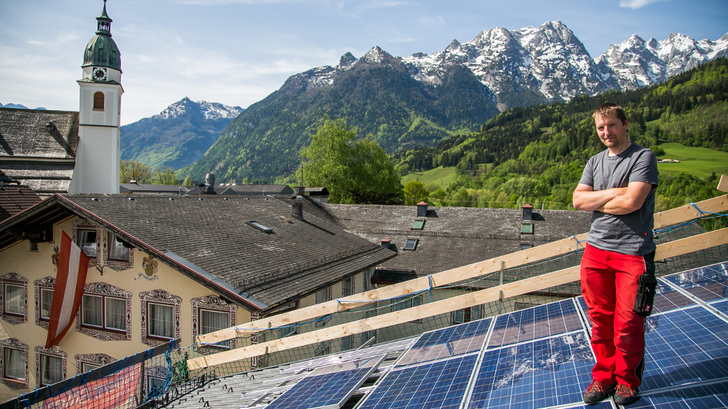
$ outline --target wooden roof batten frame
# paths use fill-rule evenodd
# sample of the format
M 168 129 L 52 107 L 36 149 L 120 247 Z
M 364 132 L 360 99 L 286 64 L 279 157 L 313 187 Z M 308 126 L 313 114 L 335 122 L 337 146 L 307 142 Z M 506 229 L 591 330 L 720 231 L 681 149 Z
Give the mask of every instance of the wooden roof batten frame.
M 188 369 L 196 370 L 266 354 L 290 349 L 383 328 L 418 319 L 426 318 L 469 307 L 512 297 L 573 282 L 579 280 L 579 265 L 564 269 L 410 308 L 284 338 L 187 360 Z M 508 268 L 517 267 L 576 251 L 584 246 L 587 233 L 572 237 L 423 277 L 315 305 L 198 336 L 196 341 L 199 345 L 219 342 L 281 326 L 289 325 L 383 300 L 407 295 L 476 278 Z M 728 227 L 657 245 L 655 260 L 662 260 L 721 245 L 728 244 Z M 704 213 L 718 213 L 728 210 L 728 194 L 654 214 L 655 229 L 672 226 L 699 218 Z M 728 176 L 723 175 L 716 189 L 728 193 Z

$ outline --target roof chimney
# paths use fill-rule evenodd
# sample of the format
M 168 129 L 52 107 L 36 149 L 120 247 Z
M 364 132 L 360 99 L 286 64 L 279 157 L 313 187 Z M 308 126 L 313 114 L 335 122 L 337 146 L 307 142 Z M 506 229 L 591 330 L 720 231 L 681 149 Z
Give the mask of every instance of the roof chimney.
M 292 217 L 296 218 L 297 219 L 302 220 L 304 219 L 303 214 L 303 200 L 304 200 L 302 196 L 297 196 L 294 200 L 292 206 Z
M 211 173 L 209 173 L 205 175 L 205 182 L 204 186 L 205 188 L 203 193 L 208 194 L 215 194 L 215 175 Z
M 422 201 L 418 203 L 417 204 L 417 217 L 426 217 L 428 209 L 428 203 Z
M 532 207 L 530 204 L 526 204 L 522 206 L 522 212 L 523 210 L 522 216 L 522 220 L 525 221 L 531 221 L 532 219 Z
M 389 239 L 381 239 L 380 241 L 380 245 L 381 247 L 389 249 L 391 244 L 391 240 Z

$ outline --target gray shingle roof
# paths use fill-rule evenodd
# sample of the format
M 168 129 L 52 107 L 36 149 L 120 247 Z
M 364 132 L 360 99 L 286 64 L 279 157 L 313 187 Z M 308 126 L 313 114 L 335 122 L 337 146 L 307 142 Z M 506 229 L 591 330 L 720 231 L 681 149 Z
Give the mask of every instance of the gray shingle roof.
M 377 265 L 391 257 L 394 253 L 347 232 L 332 222 L 311 212 L 316 207 L 305 207 L 310 210 L 301 221 L 292 217 L 290 204 L 283 200 L 258 196 L 250 198 L 214 195 L 196 197 L 184 196 L 180 197 L 112 195 L 66 195 L 48 199 L 56 202 L 55 207 L 65 208 L 103 226 L 135 246 L 163 258 L 167 258 L 181 270 L 195 276 L 202 281 L 211 277 L 216 285 L 255 300 L 259 309 L 265 311 L 337 282 L 346 276 Z M 250 225 L 251 220 L 273 229 L 269 234 Z M 0 231 L 11 226 L 0 222 Z M 25 221 L 14 219 L 9 220 L 21 225 Z
M 8 176 L 19 180 L 40 194 L 47 194 L 67 192 L 75 164 L 75 157 L 78 146 L 78 112 L 0 108 L 0 169 Z
M 29 187 L 22 185 L 11 185 L 0 183 L 0 221 L 4 220 L 16 214 L 41 202 L 42 199 L 31 189 Z
M 398 256 L 382 264 L 384 268 L 396 270 L 413 270 L 420 276 L 439 272 L 521 250 L 523 244 L 535 246 L 589 231 L 591 212 L 555 210 L 533 210 L 533 234 L 521 234 L 523 210 L 518 209 L 463 208 L 459 207 L 429 207 L 426 217 L 417 217 L 417 208 L 413 206 L 343 205 L 324 204 L 324 208 L 345 228 L 374 243 L 389 238 L 393 250 L 398 251 Z M 404 250 L 407 238 L 418 239 L 415 251 Z M 412 230 L 415 219 L 425 220 L 423 230 Z

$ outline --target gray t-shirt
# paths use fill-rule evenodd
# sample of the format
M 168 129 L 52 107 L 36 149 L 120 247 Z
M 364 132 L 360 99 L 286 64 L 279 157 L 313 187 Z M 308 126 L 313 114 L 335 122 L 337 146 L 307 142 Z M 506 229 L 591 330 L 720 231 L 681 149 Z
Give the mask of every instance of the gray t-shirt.
M 619 253 L 633 255 L 643 255 L 654 251 L 656 247 L 653 238 L 655 192 L 658 182 L 658 174 L 656 158 L 651 150 L 633 143 L 624 152 L 615 156 L 608 156 L 608 149 L 590 158 L 585 167 L 580 183 L 590 186 L 596 191 L 610 188 L 625 187 L 631 182 L 645 182 L 653 185 L 642 207 L 636 211 L 625 215 L 615 215 L 594 211 L 591 220 L 591 228 L 586 241 L 591 245 L 602 250 L 614 251 Z

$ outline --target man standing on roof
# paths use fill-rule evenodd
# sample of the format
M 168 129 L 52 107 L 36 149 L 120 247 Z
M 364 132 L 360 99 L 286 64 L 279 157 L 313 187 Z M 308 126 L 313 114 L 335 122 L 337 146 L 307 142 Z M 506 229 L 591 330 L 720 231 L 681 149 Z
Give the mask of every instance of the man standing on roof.
M 627 132 L 629 123 L 622 107 L 612 103 L 604 103 L 593 114 L 598 136 L 607 149 L 589 159 L 580 181 L 573 194 L 573 204 L 576 209 L 592 212 L 591 226 L 581 264 L 581 285 L 592 327 L 591 344 L 596 356 L 596 364 L 592 371 L 592 382 L 586 390 L 584 403 L 594 404 L 614 394 L 615 403 L 624 405 L 636 402 L 644 365 L 644 330 L 645 318 L 635 313 L 634 308 L 640 276 L 646 272 L 654 273 L 654 252 L 656 247 L 653 239 L 654 205 L 658 176 L 656 157 L 652 151 L 631 142 Z

